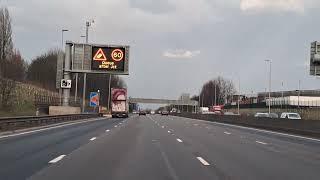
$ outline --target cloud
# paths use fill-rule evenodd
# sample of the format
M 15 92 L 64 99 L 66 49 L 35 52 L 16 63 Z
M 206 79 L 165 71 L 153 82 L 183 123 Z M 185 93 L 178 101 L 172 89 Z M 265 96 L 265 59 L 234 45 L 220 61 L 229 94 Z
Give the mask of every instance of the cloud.
M 74 26 L 74 22 L 84 21 L 89 18 L 96 20 L 96 25 L 101 28 L 109 30 L 110 32 L 119 31 L 167 32 L 183 32 L 188 31 L 194 27 L 209 23 L 214 23 L 222 21 L 215 13 L 214 8 L 209 4 L 207 0 L 170 0 L 164 1 L 160 0 L 161 2 L 154 0 L 151 3 L 150 0 L 144 0 L 140 1 L 134 0 L 80 0 L 70 0 L 66 1 L 62 0 L 49 1 L 41 0 L 29 0 L 32 2 L 21 2 L 18 0 L 10 0 L 9 6 L 15 21 L 26 24 L 30 29 L 35 26 L 51 29 L 57 27 L 57 23 L 51 23 L 54 22 L 59 21 L 58 26 Z M 37 11 L 33 11 L 35 6 L 37 7 Z M 23 14 L 28 14 L 28 16 L 24 16 Z M 46 16 L 46 20 L 42 18 Z
M 200 50 L 196 50 L 194 51 L 178 49 L 179 50 L 168 50 L 163 53 L 163 56 L 169 58 L 183 59 L 187 59 L 192 58 L 200 54 Z
M 295 12 L 300 13 L 304 12 L 304 8 L 305 9 L 303 0 L 241 0 L 240 4 L 240 8 L 242 11 L 257 12 L 272 11 L 276 11 Z

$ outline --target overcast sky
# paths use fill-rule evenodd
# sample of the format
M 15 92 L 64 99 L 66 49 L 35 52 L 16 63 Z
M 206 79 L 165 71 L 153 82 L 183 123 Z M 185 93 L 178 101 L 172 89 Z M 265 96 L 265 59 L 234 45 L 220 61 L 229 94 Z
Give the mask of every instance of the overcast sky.
M 61 29 L 65 28 L 71 30 L 65 34 L 65 39 L 75 41 L 84 41 L 80 36 L 84 34 L 85 28 L 85 21 L 91 19 L 95 21 L 90 30 L 89 42 L 109 44 L 126 44 L 131 46 L 130 63 L 130 75 L 125 78 L 129 91 L 130 96 L 141 97 L 169 98 L 175 99 L 182 93 L 198 94 L 203 83 L 219 75 L 232 80 L 237 84 L 241 80 L 241 91 L 247 93 L 264 91 L 267 85 L 267 65 L 265 59 L 272 59 L 273 90 L 281 90 L 281 82 L 284 81 L 284 89 L 288 90 L 297 89 L 299 78 L 303 89 L 320 89 L 320 80 L 308 75 L 310 43 L 316 40 L 320 40 L 320 0 L 314 0 L 0 0 L 1 4 L 9 8 L 13 21 L 14 39 L 15 47 L 19 49 L 24 57 L 29 60 L 51 48 L 61 47 Z

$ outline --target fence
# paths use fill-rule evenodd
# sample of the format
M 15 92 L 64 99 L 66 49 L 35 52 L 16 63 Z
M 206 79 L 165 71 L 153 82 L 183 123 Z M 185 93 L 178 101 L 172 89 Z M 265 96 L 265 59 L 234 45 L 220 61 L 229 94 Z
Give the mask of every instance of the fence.
M 291 108 L 287 107 L 289 108 L 271 108 L 271 112 L 273 113 L 277 113 L 279 116 L 284 112 L 295 112 L 300 114 L 303 120 L 320 120 L 320 108 Z M 255 113 L 262 112 L 268 112 L 268 108 L 266 107 L 262 108 L 241 108 L 240 110 L 240 114 L 250 116 L 254 116 Z M 231 112 L 237 113 L 237 108 L 229 108 L 231 109 L 226 109 L 226 111 Z
M 42 95 L 36 94 L 34 97 L 34 102 L 35 106 L 39 107 L 40 106 L 57 106 L 61 105 L 64 99 L 59 97 L 54 96 Z M 70 106 L 80 106 L 82 104 L 82 100 L 79 98 L 70 97 L 68 100 Z

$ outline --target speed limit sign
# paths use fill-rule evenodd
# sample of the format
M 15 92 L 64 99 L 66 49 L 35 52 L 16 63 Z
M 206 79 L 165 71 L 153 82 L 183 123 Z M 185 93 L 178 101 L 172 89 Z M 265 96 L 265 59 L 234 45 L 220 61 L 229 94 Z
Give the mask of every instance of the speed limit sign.
M 123 51 L 120 49 L 116 49 L 112 51 L 111 56 L 114 61 L 121 61 L 123 59 L 124 55 Z

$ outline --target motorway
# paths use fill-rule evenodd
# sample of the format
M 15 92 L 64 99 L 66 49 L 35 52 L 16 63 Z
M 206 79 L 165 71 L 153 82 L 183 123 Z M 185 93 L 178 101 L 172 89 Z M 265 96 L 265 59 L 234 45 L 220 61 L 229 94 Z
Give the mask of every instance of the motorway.
M 133 115 L 125 119 L 98 119 L 93 121 L 58 127 L 26 134 L 19 134 L 8 137 L 0 137 L 0 179 L 8 180 L 15 179 L 48 180 L 69 180 L 73 179 L 84 180 L 92 179 L 97 180 L 103 179 L 118 180 L 128 179 L 133 180 L 187 180 L 242 179 L 246 180 L 295 179 L 302 179 L 315 180 L 320 178 L 320 140 L 242 127 L 171 116 L 150 115 L 144 116 Z

